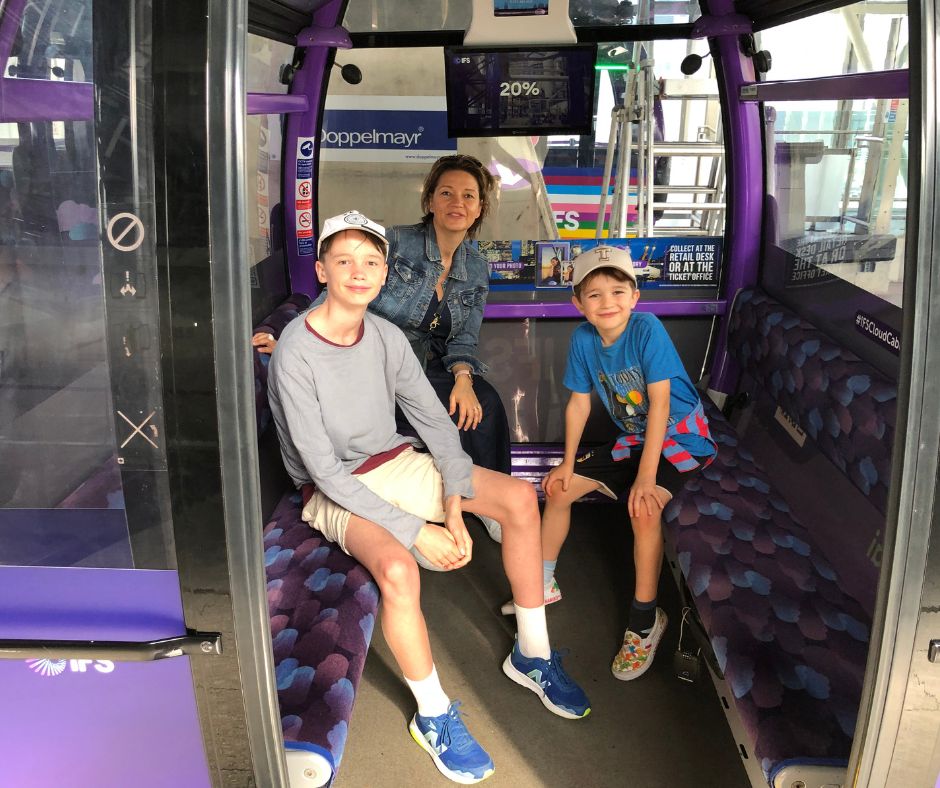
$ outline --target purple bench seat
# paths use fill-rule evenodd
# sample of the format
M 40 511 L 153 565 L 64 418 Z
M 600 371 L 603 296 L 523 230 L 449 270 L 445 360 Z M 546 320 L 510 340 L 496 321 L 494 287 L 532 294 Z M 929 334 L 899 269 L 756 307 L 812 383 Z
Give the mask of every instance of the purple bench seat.
M 867 560 L 868 536 L 834 545 L 835 530 L 873 528 L 847 516 L 844 521 L 813 513 L 813 501 L 792 499 L 792 509 L 772 478 L 788 472 L 782 455 L 769 474 L 747 447 L 748 432 L 741 436 L 709 402 L 706 409 L 719 450 L 717 459 L 672 500 L 664 514 L 666 537 L 713 650 L 747 740 L 741 743 L 743 754 L 755 758 L 769 785 L 778 777 L 790 784 L 793 768 L 846 767 L 852 743 L 866 663 L 874 596 L 858 593 L 859 584 L 842 581 L 837 564 L 873 589 L 877 585 L 878 569 Z M 759 290 L 741 292 L 733 308 L 730 340 L 743 370 L 742 387 L 767 415 L 779 406 L 807 435 L 800 460 L 819 454 L 832 461 L 833 476 L 844 475 L 865 499 L 860 507 L 883 525 L 894 423 L 895 389 L 886 378 Z M 803 491 L 806 498 L 826 496 L 807 487 Z M 803 522 L 793 509 L 804 511 Z
M 268 604 L 283 735 L 288 752 L 288 767 L 292 770 L 292 756 L 313 753 L 327 760 L 330 774 L 303 784 L 324 784 L 323 779 L 331 779 L 341 762 L 355 697 L 375 623 L 379 599 L 378 588 L 365 568 L 301 520 L 301 495 L 291 487 L 284 492 L 264 527 L 264 541 Z M 255 351 L 256 404 L 260 439 L 271 439 L 273 430 L 267 396 L 267 368 L 270 357 Z M 292 295 L 255 329 L 279 337 L 284 327 L 311 303 L 305 295 Z

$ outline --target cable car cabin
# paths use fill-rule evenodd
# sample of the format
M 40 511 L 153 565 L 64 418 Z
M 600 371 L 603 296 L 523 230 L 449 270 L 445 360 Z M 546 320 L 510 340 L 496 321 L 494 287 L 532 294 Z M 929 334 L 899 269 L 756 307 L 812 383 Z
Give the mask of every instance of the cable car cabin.
M 602 244 L 629 252 L 641 312 L 659 318 L 702 402 L 717 455 L 680 485 L 661 513 L 665 566 L 656 594 L 667 629 L 644 676 L 622 683 L 611 675 L 636 584 L 628 502 L 594 493 L 572 507 L 573 529 L 553 575 L 564 598 L 545 612 L 552 645 L 565 645 L 567 675 L 591 697 L 587 720 L 559 720 L 498 672 L 517 632 L 496 522 L 467 515 L 474 560 L 456 572 L 421 572 L 423 612 L 447 699 L 461 698 L 468 727 L 496 764 L 492 784 L 839 787 L 937 784 L 938 531 L 935 526 L 940 428 L 934 406 L 940 369 L 937 309 L 937 3 L 530 0 L 240 0 L 224 3 L 6 1 L 0 11 L 0 683 L 3 689 L 0 783 L 12 786 L 392 786 L 443 781 L 405 731 L 416 703 L 383 636 L 380 582 L 302 516 L 306 494 L 286 472 L 277 432 L 278 340 L 322 299 L 315 265 L 324 220 L 354 209 L 390 230 L 387 289 L 418 275 L 400 239 L 429 212 L 421 186 L 441 156 L 472 155 L 496 182 L 487 213 L 461 252 L 486 267 L 475 290 L 437 294 L 457 311 L 483 309 L 468 370 L 482 401 L 483 378 L 505 410 L 511 448 L 504 470 L 536 487 L 564 457 L 569 338 L 584 318 L 572 301 L 573 260 Z M 593 398 L 580 445 L 585 452 L 617 437 L 603 402 L 635 403 L 615 386 Z M 434 754 L 440 769 L 447 749 L 467 746 L 459 732 Z

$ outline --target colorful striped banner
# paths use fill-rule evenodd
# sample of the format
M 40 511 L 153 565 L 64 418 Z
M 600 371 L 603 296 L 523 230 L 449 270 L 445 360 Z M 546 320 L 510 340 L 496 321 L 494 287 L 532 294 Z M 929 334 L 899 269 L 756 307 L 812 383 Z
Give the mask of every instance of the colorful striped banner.
M 545 168 L 542 172 L 552 209 L 561 238 L 593 238 L 598 224 L 603 168 Z M 628 197 L 628 225 L 635 225 L 637 217 L 635 187 L 637 174 L 631 170 L 631 187 Z M 615 172 L 609 185 L 608 202 L 603 221 L 604 230 L 608 228 L 616 178 Z

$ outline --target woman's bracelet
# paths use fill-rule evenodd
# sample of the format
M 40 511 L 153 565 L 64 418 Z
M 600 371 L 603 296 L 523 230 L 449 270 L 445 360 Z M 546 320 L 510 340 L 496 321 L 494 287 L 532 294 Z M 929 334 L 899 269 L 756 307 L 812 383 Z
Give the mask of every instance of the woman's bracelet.
M 473 376 L 471 370 L 467 369 L 461 369 L 454 372 L 455 383 L 460 376 L 467 376 L 471 385 L 473 385 Z

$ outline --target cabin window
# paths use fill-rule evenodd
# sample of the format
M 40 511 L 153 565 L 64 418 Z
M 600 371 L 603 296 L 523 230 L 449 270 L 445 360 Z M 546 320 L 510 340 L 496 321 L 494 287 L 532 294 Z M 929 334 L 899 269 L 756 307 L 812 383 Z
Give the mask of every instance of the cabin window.
M 789 80 L 868 72 L 908 67 L 908 15 L 906 2 L 859 2 L 766 30 L 758 33 L 759 47 L 771 51 L 772 67 L 766 78 L 774 80 Z
M 725 188 L 722 134 L 717 89 L 710 58 L 705 58 L 699 73 L 686 78 L 679 65 L 689 53 L 706 54 L 705 42 L 673 41 L 641 42 L 606 42 L 598 45 L 593 134 L 448 138 L 443 49 L 439 47 L 338 51 L 337 65 L 355 64 L 362 72 L 362 81 L 354 86 L 343 81 L 338 68 L 331 72 L 320 150 L 319 211 L 321 218 L 355 207 L 386 225 L 415 223 L 420 217 L 420 188 L 430 164 L 440 156 L 457 152 L 475 155 L 500 179 L 499 195 L 480 233 L 480 240 L 537 240 L 594 238 L 597 231 L 604 170 L 614 110 L 630 87 L 643 78 L 642 63 L 651 58 L 654 62 L 649 84 L 655 99 L 636 103 L 651 108 L 648 122 L 653 141 L 653 218 L 645 220 L 638 204 L 636 143 L 639 123 L 632 123 L 633 163 L 623 222 L 616 218 L 616 161 L 614 157 L 601 233 L 615 237 L 659 235 L 723 235 L 725 219 Z M 618 139 L 627 139 L 624 126 Z M 383 134 L 380 145 L 375 132 Z

